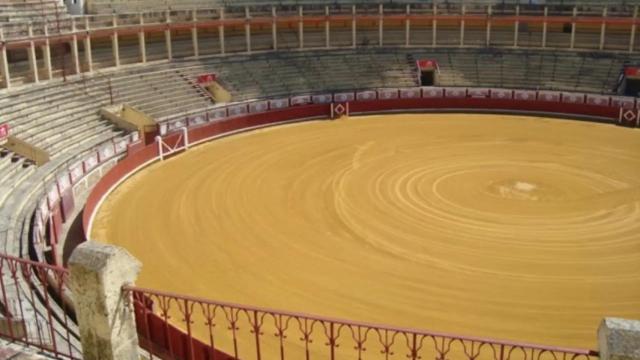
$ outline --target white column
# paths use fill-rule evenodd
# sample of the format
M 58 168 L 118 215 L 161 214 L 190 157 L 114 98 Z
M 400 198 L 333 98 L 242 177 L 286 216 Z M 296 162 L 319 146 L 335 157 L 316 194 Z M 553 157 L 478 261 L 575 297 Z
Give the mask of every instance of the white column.
M 356 48 L 357 44 L 356 43 L 356 6 L 354 5 L 352 5 L 352 47 L 355 48 Z
M 298 30 L 299 44 L 299 48 L 302 49 L 304 48 L 304 31 L 303 14 L 303 10 L 302 6 L 298 6 L 298 18 L 299 16 L 298 23 Z
M 458 46 L 463 47 L 464 45 L 464 38 L 465 26 L 465 22 L 464 17 L 466 13 L 466 7 L 463 3 L 462 5 L 461 10 L 462 20 L 461 18 L 460 31 L 460 45 Z
M 220 53 L 223 54 L 225 53 L 225 37 L 224 33 L 225 31 L 223 22 L 224 18 L 224 8 L 220 8 L 220 17 L 219 19 L 221 22 L 218 28 L 219 33 Z
M 46 19 L 44 23 L 44 28 L 45 44 L 42 48 L 43 55 L 47 77 L 48 80 L 52 80 L 53 76 L 51 57 L 51 53 L 48 26 Z
M 547 20 L 548 12 L 548 8 L 546 5 L 544 8 L 543 31 L 542 32 L 542 42 L 541 46 L 542 48 L 546 48 L 547 27 Z
M 411 29 L 409 15 L 410 17 L 410 4 L 406 4 L 406 15 L 407 17 L 405 21 L 405 46 L 408 47 L 410 46 L 410 38 L 411 34 L 410 33 Z
M 80 65 L 79 54 L 77 34 L 76 35 L 77 29 L 75 17 L 71 19 L 72 33 L 71 50 L 73 61 L 74 70 L 74 74 L 79 74 L 81 70 L 80 69 Z
M 82 357 L 86 360 L 136 360 L 140 358 L 138 351 L 138 341 L 133 304 L 123 298 L 122 287 L 126 285 L 133 285 L 141 269 L 141 263 L 122 248 L 110 245 L 102 244 L 92 241 L 88 241 L 81 244 L 73 251 L 69 261 L 69 284 L 74 296 L 74 307 L 77 317 L 81 343 L 83 350 Z
M 271 11 L 272 9 L 272 39 L 273 49 L 277 51 L 278 46 L 277 45 L 277 15 L 275 6 L 272 6 Z
M 0 30 L 0 73 L 3 77 L 5 86 L 7 89 L 11 87 L 10 73 L 9 70 L 6 46 L 4 42 L 4 35 L 3 30 L 1 27 Z
M 139 17 L 140 31 L 138 32 L 139 48 L 140 61 L 145 64 L 147 60 L 146 49 L 146 39 L 144 29 L 144 18 L 142 13 L 139 13 Z
M 384 12 L 383 5 L 381 2 L 379 5 L 379 21 L 378 25 L 379 39 L 379 46 L 382 47 L 383 45 L 383 30 L 384 26 L 383 21 Z
M 115 67 L 119 67 L 120 66 L 119 45 L 118 39 L 117 24 L 117 18 L 115 14 L 114 14 L 112 18 L 112 23 L 113 31 L 111 36 L 112 40 L 112 50 L 115 66 Z
M 251 35 L 250 16 L 249 7 L 245 5 L 245 33 L 246 47 L 246 51 L 247 53 L 251 53 Z
M 32 41 L 33 35 L 33 27 L 32 23 L 28 23 L 28 33 L 30 40 L 30 46 L 28 52 L 28 58 L 31 72 L 32 72 L 33 79 L 35 83 L 39 83 L 39 78 L 37 62 L 35 46 L 33 39 Z
M 166 28 L 164 32 L 165 36 L 165 40 L 167 55 L 167 59 L 171 61 L 173 57 L 172 52 L 172 43 L 170 25 L 171 21 L 170 12 L 168 9 L 165 13 L 166 15 Z
M 491 22 L 492 10 L 492 6 L 490 5 L 489 4 L 487 10 L 487 14 L 486 33 L 486 45 L 487 47 L 490 46 L 491 40 Z
M 437 5 L 435 1 L 434 0 L 433 7 L 433 14 L 434 18 L 432 21 L 432 47 L 435 47 L 437 42 L 437 21 L 435 18 L 436 15 L 437 17 Z
M 87 71 L 89 74 L 93 72 L 92 54 L 92 50 L 90 32 L 90 28 L 89 21 L 88 17 L 85 17 L 85 24 L 86 36 L 84 40 L 84 46 L 85 60 L 87 68 Z
M 516 5 L 516 10 L 515 8 L 516 14 L 515 12 L 516 18 L 514 25 L 514 45 L 513 43 L 514 48 L 517 48 L 518 47 L 519 27 L 519 19 L 518 21 L 519 13 L 519 5 Z
M 631 28 L 630 38 L 629 47 L 629 52 L 633 52 L 634 51 L 634 47 L 636 31 L 636 26 L 635 22 L 637 18 L 638 11 L 638 7 L 637 4 L 634 8 L 633 17 L 633 22 Z
M 191 31 L 192 39 L 192 45 L 194 57 L 197 58 L 199 57 L 199 42 L 197 24 L 197 10 L 193 8 L 192 13 L 192 27 Z
M 325 48 L 330 48 L 330 24 L 329 17 L 330 15 L 328 6 L 325 6 L 325 24 L 324 22 L 325 30 Z
M 575 30 L 576 28 L 575 19 L 577 15 L 577 7 L 575 6 L 574 5 L 573 12 L 571 27 L 570 45 L 570 49 L 574 49 L 575 39 Z
M 606 26 L 605 20 L 607 16 L 607 7 L 605 6 L 603 10 L 603 14 L 602 15 L 603 21 L 601 25 L 601 31 L 600 38 L 599 49 L 602 50 L 604 49 L 605 40 Z

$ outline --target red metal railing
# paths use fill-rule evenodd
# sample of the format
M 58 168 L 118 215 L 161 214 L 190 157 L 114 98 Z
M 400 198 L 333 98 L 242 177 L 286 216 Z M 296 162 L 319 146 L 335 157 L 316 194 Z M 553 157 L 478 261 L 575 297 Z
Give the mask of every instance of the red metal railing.
M 541 360 L 545 359 L 562 360 L 590 360 L 599 358 L 596 351 L 555 347 L 482 338 L 364 323 L 214 301 L 135 287 L 125 287 L 122 294 L 134 305 L 139 336 L 141 345 L 149 351 L 151 357 L 186 359 L 359 359 L 421 359 L 452 360 L 456 359 L 477 360 L 485 359 L 496 360 Z
M 39 348 L 57 358 L 81 359 L 80 343 L 74 329 L 73 315 L 67 291 L 68 275 L 67 270 L 46 264 L 0 254 L 0 337 L 5 338 Z

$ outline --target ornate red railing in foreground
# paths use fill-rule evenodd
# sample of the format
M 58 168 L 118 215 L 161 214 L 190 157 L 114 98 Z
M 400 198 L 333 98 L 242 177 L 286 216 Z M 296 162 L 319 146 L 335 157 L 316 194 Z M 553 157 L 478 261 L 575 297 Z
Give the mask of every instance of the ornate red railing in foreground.
M 140 343 L 153 357 L 187 359 L 331 359 L 369 359 L 490 360 L 589 360 L 598 358 L 598 352 L 589 350 L 555 347 L 411 329 L 386 326 L 234 304 L 134 287 L 125 287 L 122 294 L 134 304 Z

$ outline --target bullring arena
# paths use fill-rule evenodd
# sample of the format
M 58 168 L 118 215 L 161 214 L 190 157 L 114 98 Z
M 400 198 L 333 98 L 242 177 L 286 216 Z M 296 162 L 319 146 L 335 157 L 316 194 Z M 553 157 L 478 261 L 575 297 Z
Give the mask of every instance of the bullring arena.
M 0 10 L 0 359 L 24 355 L 63 359 L 267 359 L 596 360 L 640 359 L 640 104 L 639 5 L 633 1 L 550 0 L 544 1 L 390 1 L 136 0 L 4 0 Z

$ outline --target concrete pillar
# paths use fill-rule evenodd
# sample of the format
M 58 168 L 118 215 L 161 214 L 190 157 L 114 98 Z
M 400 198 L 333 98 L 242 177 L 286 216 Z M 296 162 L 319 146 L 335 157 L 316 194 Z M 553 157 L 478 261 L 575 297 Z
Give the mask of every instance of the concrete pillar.
M 299 17 L 298 24 L 298 30 L 299 44 L 299 48 L 302 49 L 304 48 L 304 33 L 303 10 L 302 6 L 298 6 L 298 19 Z
M 410 16 L 410 8 L 411 10 L 410 4 L 406 4 L 406 15 L 407 17 L 405 21 L 405 46 L 408 47 L 410 46 L 410 35 L 411 28 L 409 16 Z
M 85 60 L 87 68 L 87 71 L 89 74 L 93 72 L 92 56 L 90 31 L 89 18 L 85 16 L 85 26 L 86 36 L 84 40 L 84 46 Z
M 606 26 L 605 20 L 607 16 L 607 7 L 605 6 L 603 10 L 603 12 L 602 16 L 603 20 L 601 26 L 600 41 L 599 45 L 599 49 L 602 50 L 604 49 L 605 40 Z
M 220 19 L 220 25 L 218 26 L 219 36 L 220 49 L 220 53 L 223 54 L 225 53 L 225 43 L 224 26 L 223 22 L 224 18 L 224 8 L 220 8 L 220 16 L 219 21 Z
M 69 284 L 74 296 L 74 303 L 80 332 L 80 336 L 83 350 L 83 360 L 135 360 L 139 359 L 138 348 L 138 340 L 135 322 L 135 315 L 131 304 L 127 303 L 121 292 L 121 288 L 125 285 L 130 285 L 134 283 L 141 269 L 141 263 L 125 250 L 115 246 L 88 241 L 79 245 L 73 252 L 69 260 L 70 279 Z
M 272 5 L 271 11 L 272 9 L 272 39 L 273 49 L 277 51 L 278 46 L 277 37 L 277 18 L 276 7 Z
M 570 49 L 573 49 L 575 44 L 575 32 L 576 26 L 575 19 L 577 15 L 577 8 L 578 7 L 574 6 L 573 11 L 571 27 L 570 45 Z
M 196 25 L 197 23 L 197 13 L 196 9 L 192 9 L 192 27 L 191 31 L 192 41 L 192 45 L 194 57 L 197 58 L 199 57 L 199 47 L 198 30 Z
M 139 48 L 140 61 L 145 64 L 147 60 L 146 49 L 146 39 L 144 29 L 144 18 L 142 13 L 140 13 L 139 16 L 140 31 L 138 32 Z
M 633 17 L 633 22 L 631 28 L 630 39 L 629 48 L 629 52 L 633 52 L 634 51 L 634 47 L 636 31 L 636 26 L 635 22 L 637 18 L 638 12 L 638 7 L 637 4 L 634 8 Z
M 4 80 L 4 84 L 7 89 L 11 87 L 10 73 L 9 70 L 7 53 L 6 48 L 4 44 L 4 33 L 2 28 L 0 28 L 0 73 Z
M 519 10 L 520 10 L 519 5 L 516 5 L 515 13 L 516 17 L 516 19 L 514 23 L 514 42 L 513 47 L 516 48 L 518 47 L 519 26 L 519 19 L 518 21 L 519 13 L 520 13 Z
M 602 360 L 640 360 L 640 321 L 634 320 L 629 320 L 618 318 L 606 318 L 602 320 L 598 329 L 598 339 L 600 358 Z
M 383 32 L 384 26 L 383 22 L 384 10 L 383 5 L 381 2 L 379 5 L 379 16 L 378 29 L 379 35 L 379 46 L 382 47 L 383 45 Z
M 246 51 L 247 53 L 251 53 L 251 31 L 250 18 L 250 14 L 249 7 L 245 5 L 245 33 L 246 47 Z
M 464 38 L 465 26 L 465 22 L 464 18 L 466 11 L 466 6 L 463 4 L 461 8 L 461 12 L 462 18 L 460 26 L 460 45 L 458 46 L 463 47 L 464 45 Z
M 119 46 L 117 26 L 118 26 L 117 22 L 117 18 L 115 14 L 114 14 L 112 18 L 112 22 L 113 32 L 111 36 L 112 42 L 112 50 L 115 66 L 115 67 L 119 67 L 120 65 Z
M 33 27 L 32 23 L 28 23 L 28 33 L 30 40 L 30 46 L 28 50 L 28 57 L 30 69 L 31 70 L 34 83 L 39 83 L 39 78 L 37 62 L 36 54 L 35 45 L 32 39 L 33 37 Z
M 357 44 L 356 43 L 356 6 L 354 5 L 352 5 L 352 47 L 355 48 L 356 48 Z
M 170 25 L 171 21 L 170 12 L 168 9 L 165 13 L 166 19 L 166 27 L 164 32 L 167 55 L 167 60 L 171 61 L 173 57 L 172 54 L 172 43 Z
M 437 17 L 437 5 L 435 1 L 434 0 L 433 7 L 433 14 L 434 18 L 432 21 L 432 47 L 435 47 L 437 42 L 437 21 L 435 18 L 436 15 Z
M 47 79 L 50 80 L 53 78 L 52 64 L 51 57 L 51 52 L 49 36 L 48 25 L 45 20 L 44 25 L 45 46 L 44 44 L 42 48 L 43 59 L 44 57 L 45 70 L 47 75 Z
M 542 42 L 541 46 L 542 48 L 546 48 L 547 27 L 547 20 L 548 12 L 548 8 L 546 5 L 544 8 L 543 31 L 542 32 Z
M 72 30 L 71 53 L 73 59 L 74 73 L 75 74 L 79 74 L 81 70 L 80 69 L 80 65 L 79 54 L 77 34 L 76 35 L 77 29 L 76 22 L 75 18 L 72 18 L 71 22 Z
M 492 6 L 488 4 L 487 13 L 486 32 L 486 47 L 490 46 L 491 42 L 491 22 L 492 10 Z
M 329 48 L 331 47 L 330 38 L 330 24 L 329 17 L 330 15 L 328 6 L 325 6 L 325 20 L 324 24 L 325 28 L 325 48 Z

